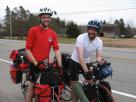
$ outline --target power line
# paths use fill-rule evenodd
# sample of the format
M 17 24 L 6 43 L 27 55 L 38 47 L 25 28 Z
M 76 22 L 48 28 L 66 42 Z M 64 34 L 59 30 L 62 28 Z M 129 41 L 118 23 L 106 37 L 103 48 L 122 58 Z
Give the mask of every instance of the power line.
M 100 10 L 96 10 L 90 11 L 92 10 L 88 11 L 84 11 L 72 12 L 67 12 L 58 14 L 58 15 L 62 15 L 60 16 L 65 15 L 75 15 L 88 13 L 92 13 L 105 12 L 109 12 L 122 11 L 129 10 L 136 9 L 136 7 L 132 7 L 128 8 L 124 8 L 116 9 L 112 9 Z

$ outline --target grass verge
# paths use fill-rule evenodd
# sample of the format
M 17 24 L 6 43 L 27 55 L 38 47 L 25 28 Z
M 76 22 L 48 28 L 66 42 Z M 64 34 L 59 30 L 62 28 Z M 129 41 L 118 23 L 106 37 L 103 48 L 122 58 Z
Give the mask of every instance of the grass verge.
M 112 39 L 114 38 L 101 38 L 103 42 L 103 45 L 106 47 L 110 47 L 125 48 L 136 48 L 136 39 L 130 39 L 116 38 Z M 75 44 L 76 40 L 76 38 L 69 38 L 63 37 L 59 37 L 59 43 L 71 44 Z

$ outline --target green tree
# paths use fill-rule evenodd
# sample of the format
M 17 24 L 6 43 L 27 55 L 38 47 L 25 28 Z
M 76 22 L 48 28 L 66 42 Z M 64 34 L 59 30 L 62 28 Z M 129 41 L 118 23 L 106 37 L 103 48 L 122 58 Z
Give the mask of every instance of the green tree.
M 0 35 L 2 31 L 2 24 L 0 22 Z
M 101 23 L 103 24 L 107 24 L 106 20 L 105 20 Z
M 126 36 L 126 32 L 127 34 L 125 24 L 123 19 L 121 18 L 120 20 L 116 20 L 115 19 L 114 24 L 117 24 L 120 30 L 119 38 L 120 36 L 121 38 L 123 34 L 124 35 Z
M 35 15 L 31 13 L 25 25 L 25 26 L 27 30 L 31 27 L 35 25 L 38 25 L 40 21 L 39 20 L 37 16 L 38 15 Z
M 129 38 L 133 37 L 133 34 L 131 32 L 131 28 L 129 24 L 127 24 L 126 31 L 126 37 Z
M 5 29 L 5 33 L 9 33 L 10 31 L 10 8 L 7 6 L 5 10 L 6 14 L 4 20 Z
M 23 19 L 21 20 L 26 19 L 27 19 L 29 14 L 29 11 L 24 9 L 21 5 L 19 8 L 19 13 L 20 19 Z
M 118 20 L 116 20 L 115 19 L 114 24 L 117 24 L 119 27 L 119 23 L 120 24 Z
M 65 21 L 61 21 L 60 18 L 52 18 L 52 22 L 50 24 L 51 28 L 55 30 L 57 33 L 63 35 L 61 34 L 65 34 L 66 30 L 66 25 Z
M 25 10 L 21 5 L 20 7 L 16 8 L 18 7 L 13 8 L 12 13 L 12 27 L 14 36 L 19 36 L 23 37 L 23 33 L 24 31 L 23 30 L 25 29 L 25 25 L 27 21 L 29 16 L 29 12 L 26 11 L 28 10 Z
M 67 37 L 73 37 L 71 38 L 77 37 L 80 33 L 80 29 L 79 31 L 78 25 L 73 22 L 70 22 L 67 26 L 67 28 L 66 33 Z
M 122 18 L 119 20 L 119 24 L 120 30 L 121 35 L 126 35 L 126 30 L 124 20 Z
M 8 35 L 10 32 L 10 21 L 11 21 L 13 34 L 15 36 L 22 34 L 21 35 L 27 34 L 27 32 L 29 28 L 38 24 L 39 24 L 39 20 L 38 16 L 33 14 L 28 10 L 24 9 L 23 6 L 15 7 L 14 7 L 12 11 L 11 11 L 9 7 L 7 5 L 6 12 L 6 13 L 4 21 L 5 26 L 5 30 L 7 33 Z M 60 18 L 52 18 L 52 21 L 50 25 L 52 29 L 53 29 L 59 34 L 64 34 L 66 31 L 66 25 L 65 21 L 61 21 Z M 10 19 L 11 16 L 11 20 Z

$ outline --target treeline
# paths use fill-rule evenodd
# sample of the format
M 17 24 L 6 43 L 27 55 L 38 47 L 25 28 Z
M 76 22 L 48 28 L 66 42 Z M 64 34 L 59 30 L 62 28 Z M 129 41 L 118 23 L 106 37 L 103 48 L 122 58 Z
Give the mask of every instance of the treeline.
M 116 19 L 113 24 L 114 24 L 118 25 L 119 31 L 120 29 L 120 34 L 117 36 L 122 37 L 130 38 L 134 36 L 132 30 L 132 29 L 128 23 L 127 26 L 122 18 L 118 20 Z M 109 24 L 104 20 L 102 23 L 105 24 Z
M 7 36 L 11 36 L 11 32 L 12 33 L 12 37 L 15 36 L 26 36 L 27 33 L 30 27 L 34 26 L 39 24 L 39 19 L 37 15 L 32 13 L 28 10 L 24 9 L 23 6 L 21 6 L 13 8 L 13 10 L 9 10 L 11 9 L 7 6 L 5 10 L 6 14 L 4 18 L 4 25 L 0 24 L 0 35 Z M 74 35 L 75 38 L 80 33 L 78 27 L 78 25 L 77 24 L 73 22 L 68 22 L 66 25 L 66 22 L 62 20 L 59 19 L 61 18 L 52 18 L 52 22 L 50 23 L 50 27 L 56 31 L 57 33 L 62 35 L 67 33 L 68 36 L 72 36 L 73 33 Z M 71 30 L 67 28 L 70 28 L 68 27 L 72 28 Z
M 22 36 L 20 37 L 26 36 L 27 33 L 29 28 L 35 25 L 39 24 L 39 19 L 37 15 L 32 13 L 28 10 L 27 10 L 22 6 L 16 7 L 12 9 L 14 10 L 12 10 L 7 6 L 5 10 L 6 14 L 3 21 L 3 24 L 0 24 L 0 37 L 3 36 L 3 37 L 6 36 L 11 36 L 12 33 L 12 36 Z M 60 18 L 52 18 L 52 21 L 50 25 L 52 29 L 54 29 L 57 33 L 62 35 L 66 34 L 68 38 L 69 37 L 77 37 L 81 32 L 82 34 L 82 30 L 78 28 L 80 28 L 83 26 L 79 25 L 78 25 L 72 21 L 72 22 L 65 23 L 67 22 L 63 20 L 60 20 Z M 120 36 L 126 34 L 124 35 L 130 36 L 131 30 L 131 28 L 128 24 L 126 28 L 124 21 L 122 20 L 124 19 L 119 19 L 121 20 L 115 20 L 114 24 L 117 24 L 120 29 Z M 102 21 L 103 24 L 107 24 L 106 20 Z

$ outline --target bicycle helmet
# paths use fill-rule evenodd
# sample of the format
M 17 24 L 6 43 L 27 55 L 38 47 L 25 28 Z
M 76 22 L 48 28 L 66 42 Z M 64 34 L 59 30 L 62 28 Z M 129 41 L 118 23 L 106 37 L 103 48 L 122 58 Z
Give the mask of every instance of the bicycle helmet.
M 41 8 L 39 12 L 38 16 L 43 16 L 41 15 L 47 14 L 51 16 L 54 14 L 55 16 L 57 14 L 56 11 L 53 11 L 49 8 Z
M 87 27 L 93 27 L 97 29 L 101 29 L 102 27 L 102 23 L 100 21 L 96 20 L 91 20 L 90 22 L 89 20 Z

